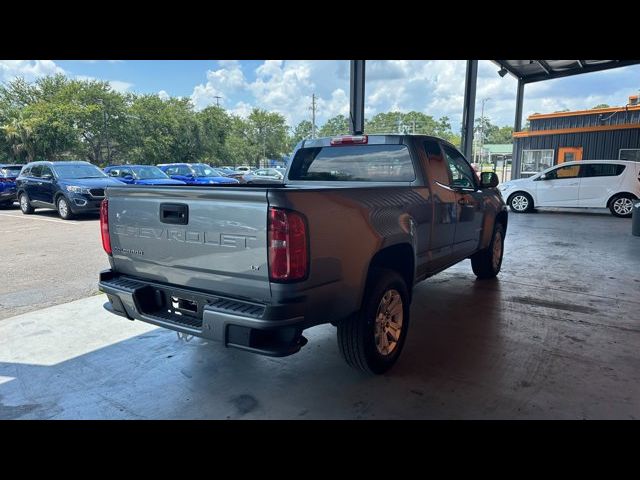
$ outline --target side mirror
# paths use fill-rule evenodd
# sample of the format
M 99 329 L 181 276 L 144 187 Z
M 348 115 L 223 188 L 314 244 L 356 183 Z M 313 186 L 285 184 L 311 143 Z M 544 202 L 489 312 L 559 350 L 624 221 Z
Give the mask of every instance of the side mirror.
M 122 178 L 125 180 L 129 181 L 133 181 L 134 179 L 132 175 L 126 175 Z
M 52 174 L 44 174 L 41 178 L 44 180 L 51 180 L 53 178 Z
M 481 175 L 481 188 L 495 188 L 499 184 L 499 180 L 497 175 L 493 172 L 483 172 Z
M 542 174 L 539 178 L 541 180 L 545 180 L 547 179 L 547 175 L 546 174 Z

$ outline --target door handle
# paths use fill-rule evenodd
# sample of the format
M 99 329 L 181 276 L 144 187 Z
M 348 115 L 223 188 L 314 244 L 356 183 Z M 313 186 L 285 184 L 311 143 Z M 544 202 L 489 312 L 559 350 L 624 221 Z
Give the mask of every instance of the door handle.
M 37 182 L 37 185 L 43 185 L 43 182 Z
M 189 215 L 189 210 L 188 205 L 184 204 L 180 204 L 162 203 L 160 206 L 160 220 L 162 223 L 183 225 L 188 225 Z

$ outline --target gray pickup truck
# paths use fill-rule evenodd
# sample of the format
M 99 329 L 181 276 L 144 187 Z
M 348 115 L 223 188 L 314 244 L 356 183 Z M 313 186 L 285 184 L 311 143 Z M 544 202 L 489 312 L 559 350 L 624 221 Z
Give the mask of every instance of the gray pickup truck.
M 109 298 L 104 308 L 115 314 L 189 334 L 219 341 L 225 346 L 273 356 L 296 354 L 307 342 L 302 332 L 312 326 L 329 323 L 337 327 L 339 349 L 350 366 L 374 373 L 383 373 L 397 361 L 407 334 L 413 285 L 469 257 L 477 278 L 493 278 L 500 270 L 508 218 L 505 205 L 496 188 L 498 178 L 491 172 L 479 178 L 456 147 L 439 138 L 411 135 L 365 135 L 305 140 L 297 146 L 282 184 L 199 186 L 125 186 L 108 188 L 101 212 L 102 241 L 112 268 L 100 273 L 99 287 Z

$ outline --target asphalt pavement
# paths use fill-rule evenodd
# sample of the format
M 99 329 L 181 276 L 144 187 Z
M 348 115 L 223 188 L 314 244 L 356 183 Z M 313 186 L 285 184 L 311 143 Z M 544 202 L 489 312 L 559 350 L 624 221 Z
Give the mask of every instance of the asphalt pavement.
M 38 210 L 32 215 L 24 215 L 17 207 L 0 209 L 0 319 L 87 297 L 97 293 L 98 271 L 109 267 L 108 259 L 102 248 L 98 215 L 79 217 L 71 221 L 62 220 L 53 210 Z

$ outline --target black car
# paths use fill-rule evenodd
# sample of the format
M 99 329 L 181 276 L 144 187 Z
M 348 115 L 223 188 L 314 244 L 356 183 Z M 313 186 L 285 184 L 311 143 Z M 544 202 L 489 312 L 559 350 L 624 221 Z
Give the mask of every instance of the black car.
M 73 161 L 55 162 L 41 161 L 27 164 L 22 170 L 17 179 L 17 194 L 21 209 L 24 214 L 32 214 L 35 208 L 45 208 L 57 210 L 61 218 L 68 219 L 79 213 L 99 213 L 101 203 L 105 195 L 105 188 L 109 186 L 123 186 L 122 182 L 111 178 L 96 166 L 84 161 Z
M 13 205 L 17 198 L 16 195 L 16 180 L 22 168 L 22 165 L 4 164 L 0 164 L 0 207 L 5 207 Z

